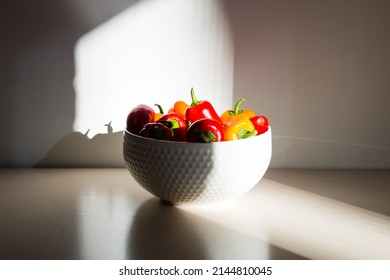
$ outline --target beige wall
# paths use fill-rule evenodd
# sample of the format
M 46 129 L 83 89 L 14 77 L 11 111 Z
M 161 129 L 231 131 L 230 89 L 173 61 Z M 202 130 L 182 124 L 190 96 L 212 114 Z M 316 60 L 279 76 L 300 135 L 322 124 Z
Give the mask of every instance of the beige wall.
M 245 94 L 254 103 L 257 111 L 269 116 L 274 131 L 274 154 L 272 164 L 276 167 L 319 167 L 328 168 L 351 167 L 366 168 L 390 166 L 390 127 L 389 123 L 390 93 L 390 1 L 365 1 L 333 0 L 331 1 L 229 1 L 228 9 L 233 23 L 236 46 L 234 92 L 236 98 Z

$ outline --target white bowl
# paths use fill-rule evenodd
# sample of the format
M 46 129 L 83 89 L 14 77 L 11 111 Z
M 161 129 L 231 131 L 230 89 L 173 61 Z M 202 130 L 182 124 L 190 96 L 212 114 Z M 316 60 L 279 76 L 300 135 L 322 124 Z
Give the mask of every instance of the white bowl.
M 155 140 L 134 135 L 125 130 L 124 134 L 123 151 L 125 163 L 130 173 L 141 186 L 155 196 L 171 204 L 206 204 L 231 200 L 247 192 L 257 184 L 265 173 L 270 163 L 272 151 L 271 128 L 266 132 L 257 136 L 241 140 L 210 143 L 191 143 Z

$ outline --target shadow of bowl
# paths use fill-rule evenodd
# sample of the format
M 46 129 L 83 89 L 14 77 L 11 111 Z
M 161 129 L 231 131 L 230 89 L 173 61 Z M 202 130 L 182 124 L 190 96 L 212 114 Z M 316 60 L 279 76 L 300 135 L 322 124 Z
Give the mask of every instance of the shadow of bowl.
M 185 213 L 183 209 L 169 205 L 156 198 L 153 198 L 144 203 L 137 212 L 134 218 L 128 238 L 127 247 L 127 259 L 150 260 L 150 259 L 159 260 L 182 259 L 207 259 L 207 253 L 201 237 L 196 231 L 196 229 L 193 225 L 194 216 L 189 213 Z

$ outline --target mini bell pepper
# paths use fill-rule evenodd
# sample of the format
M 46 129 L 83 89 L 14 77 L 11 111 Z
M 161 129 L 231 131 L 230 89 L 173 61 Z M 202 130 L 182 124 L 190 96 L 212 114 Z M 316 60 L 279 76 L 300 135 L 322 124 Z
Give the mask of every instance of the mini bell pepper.
M 147 124 L 146 124 L 142 130 L 140 131 L 139 135 L 144 137 L 151 138 L 159 140 L 173 141 L 174 139 L 174 134 L 172 130 L 167 126 L 162 123 L 156 122 L 152 122 Z
M 147 105 L 141 104 L 131 110 L 127 117 L 126 125 L 126 129 L 130 132 L 134 134 L 139 134 L 139 133 L 147 123 L 151 122 L 154 120 L 155 112 L 152 108 Z
M 173 108 L 172 108 L 167 112 L 172 113 L 176 113 L 180 114 L 184 119 L 185 117 L 185 112 L 188 107 L 188 104 L 185 102 L 180 100 L 175 102 Z
M 269 123 L 267 118 L 265 116 L 259 115 L 260 116 L 255 116 L 250 118 L 250 120 L 253 124 L 259 135 L 267 131 L 269 127 Z
M 246 101 L 244 98 L 242 98 L 236 103 L 234 109 L 225 111 L 220 117 L 223 124 L 235 119 L 242 117 L 247 117 L 249 118 L 255 116 L 255 114 L 252 110 L 246 109 L 248 110 L 243 110 L 239 109 L 240 105 Z
M 234 119 L 230 121 L 223 125 L 224 133 L 225 137 L 224 140 L 227 141 L 243 139 L 258 135 L 257 134 L 257 132 L 253 124 L 248 117 L 241 117 L 240 118 Z
M 193 88 L 191 88 L 191 94 L 192 102 L 190 106 L 186 109 L 185 113 L 185 117 L 188 124 L 190 124 L 198 120 L 206 118 L 211 119 L 213 119 L 221 123 L 221 120 L 219 116 L 213 107 L 210 102 L 204 100 L 200 101 L 196 99 L 195 94 Z
M 213 119 L 206 118 L 194 121 L 189 127 L 187 131 L 187 142 L 204 142 L 206 143 L 224 141 L 224 131 L 222 125 L 219 121 Z
M 176 141 L 186 142 L 186 138 L 187 124 L 185 120 L 180 114 L 176 113 L 169 113 L 164 115 L 157 121 L 160 122 L 169 122 L 170 124 L 169 126 L 173 131 L 175 138 Z
M 162 106 L 158 104 L 153 104 L 158 107 L 159 111 L 159 113 L 155 113 L 154 121 L 156 122 L 157 121 L 164 115 L 164 112 Z

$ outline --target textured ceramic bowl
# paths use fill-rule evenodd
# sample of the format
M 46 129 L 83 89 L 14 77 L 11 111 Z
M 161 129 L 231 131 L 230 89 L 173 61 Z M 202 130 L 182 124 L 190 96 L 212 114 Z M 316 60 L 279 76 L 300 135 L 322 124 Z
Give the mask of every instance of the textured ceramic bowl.
M 248 139 L 211 143 L 190 143 L 163 141 L 141 137 L 124 131 L 123 151 L 125 163 L 130 173 L 142 187 L 157 197 L 171 204 L 206 204 L 234 199 L 248 191 L 258 183 L 265 173 L 269 165 L 272 151 L 271 128 L 265 133 Z

